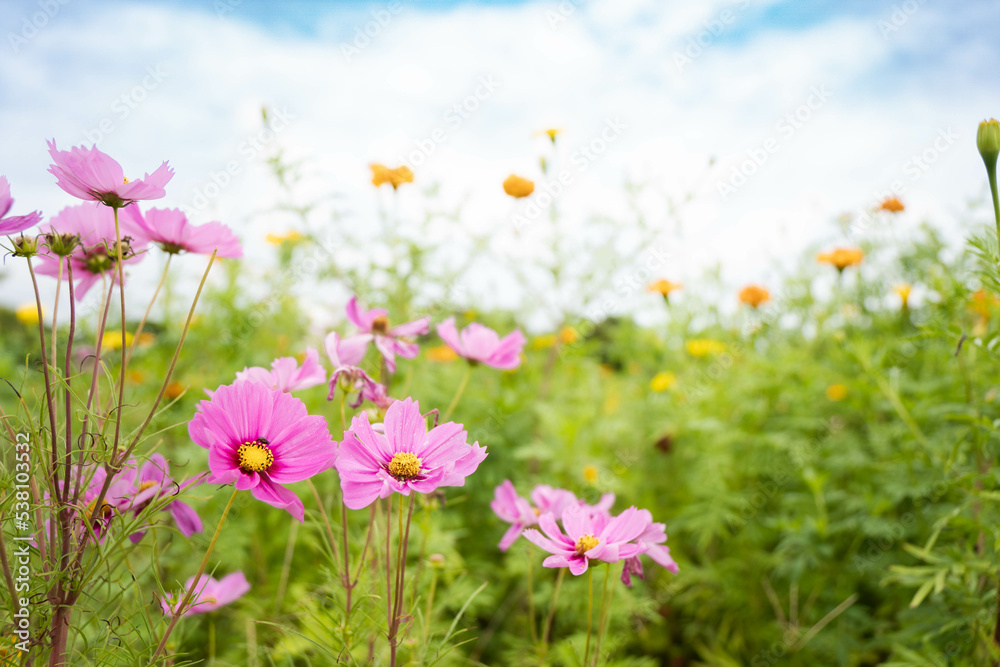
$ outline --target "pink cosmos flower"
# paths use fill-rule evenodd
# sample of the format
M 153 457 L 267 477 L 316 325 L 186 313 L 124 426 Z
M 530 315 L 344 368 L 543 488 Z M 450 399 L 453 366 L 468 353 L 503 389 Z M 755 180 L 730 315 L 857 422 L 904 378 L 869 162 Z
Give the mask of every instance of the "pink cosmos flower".
M 540 514 L 551 513 L 558 521 L 566 508 L 580 503 L 572 492 L 545 485 L 537 485 L 530 495 L 535 507 L 525 499 L 519 496 L 510 480 L 505 480 L 495 491 L 494 499 L 491 503 L 491 508 L 500 519 L 511 524 L 498 546 L 503 553 L 513 544 L 526 528 L 537 524 Z
M 307 348 L 306 355 L 300 368 L 295 357 L 284 357 L 275 359 L 271 365 L 271 370 L 260 367 L 245 367 L 243 371 L 237 372 L 236 377 L 237 381 L 247 380 L 263 384 L 272 389 L 277 389 L 284 392 L 293 392 L 326 383 L 326 373 L 324 369 L 319 363 L 319 353 L 313 348 Z
M 162 455 L 155 453 L 139 470 L 135 483 L 134 494 L 131 500 L 131 508 L 137 516 L 150 503 L 160 499 L 176 496 L 184 489 L 200 484 L 204 478 L 198 477 L 181 484 L 176 483 L 169 475 L 169 464 Z M 176 500 L 163 508 L 173 517 L 179 531 L 186 537 L 202 531 L 203 525 L 199 515 L 184 501 Z M 144 530 L 130 535 L 130 540 L 135 544 L 146 534 Z
M 117 282 L 114 215 L 112 210 L 98 203 L 86 203 L 65 208 L 52 218 L 41 228 L 43 232 L 56 234 L 79 235 L 81 242 L 69 257 L 75 283 L 75 296 L 77 300 L 83 299 L 92 286 L 105 277 Z M 133 264 L 141 261 L 145 244 L 140 237 L 141 232 L 131 221 L 123 216 L 119 221 L 119 229 L 123 245 L 124 264 Z M 58 276 L 58 258 L 41 254 L 37 273 L 53 276 Z
M 344 435 L 336 465 L 340 478 L 345 504 L 353 510 L 368 506 L 378 498 L 387 498 L 394 492 L 409 496 L 411 490 L 426 494 L 444 486 L 463 486 L 466 477 L 474 472 L 487 455 L 485 447 L 467 444 L 467 434 L 461 424 L 450 422 L 437 426 L 428 432 L 417 401 L 407 398 L 390 404 L 386 412 L 383 433 L 376 432 L 370 424 L 367 411 L 353 418 L 351 427 Z
M 492 367 L 504 370 L 513 370 L 521 364 L 521 353 L 526 340 L 520 330 L 516 330 L 501 339 L 495 331 L 479 323 L 471 323 L 459 333 L 455 325 L 454 316 L 437 325 L 437 331 L 442 340 L 461 356 L 473 363 L 483 363 Z
M 137 206 L 129 206 L 123 210 L 123 214 L 129 216 L 147 239 L 158 244 L 165 252 L 173 254 L 184 252 L 209 255 L 217 249 L 217 258 L 241 258 L 243 254 L 241 243 L 230 228 L 220 222 L 213 221 L 198 226 L 190 224 L 185 214 L 178 209 L 168 209 L 154 208 L 142 213 Z
M 426 334 L 429 330 L 430 317 L 426 317 L 393 327 L 390 327 L 386 310 L 378 308 L 366 311 L 359 306 L 356 295 L 347 304 L 346 311 L 348 318 L 362 333 L 355 337 L 366 342 L 374 340 L 375 346 L 383 356 L 390 372 L 395 372 L 396 366 L 395 357 L 410 358 L 416 357 L 419 351 L 418 345 L 406 339 L 419 335 Z
M 211 612 L 231 603 L 245 594 L 250 590 L 250 586 L 245 576 L 240 570 L 218 580 L 206 575 L 202 575 L 191 601 L 188 606 L 181 614 L 185 616 Z M 194 581 L 194 576 L 185 581 L 184 592 L 179 596 L 167 596 L 161 600 L 161 606 L 164 614 L 172 616 Z
M 631 587 L 631 575 L 634 574 L 644 579 L 642 566 L 639 555 L 646 554 L 655 562 L 674 574 L 678 573 L 679 569 L 678 565 L 670 555 L 670 549 L 666 546 L 667 536 L 664 523 L 653 522 L 651 513 L 647 510 L 640 510 L 647 528 L 635 539 L 641 551 L 636 555 L 626 559 L 622 574 L 622 580 L 626 586 Z
M 11 196 L 9 182 L 5 176 L 0 176 L 0 235 L 9 235 L 21 232 L 35 225 L 40 221 L 42 216 L 41 212 L 37 211 L 25 215 L 5 217 L 12 207 L 14 200 Z
M 536 529 L 528 529 L 524 531 L 525 538 L 553 555 L 546 558 L 542 565 L 553 568 L 568 567 L 572 574 L 579 575 L 586 572 L 590 560 L 600 560 L 611 564 L 639 553 L 640 547 L 631 541 L 642 534 L 647 525 L 646 518 L 633 505 L 617 517 L 607 520 L 602 516 L 589 516 L 587 511 L 580 507 L 568 507 L 563 514 L 564 533 L 557 524 L 553 514 L 547 513 L 539 517 L 539 525 L 545 536 Z
M 506 480 L 495 489 L 494 498 L 491 502 L 491 508 L 500 519 L 511 524 L 499 543 L 498 548 L 503 552 L 507 551 L 526 528 L 537 524 L 538 518 L 536 511 L 527 500 L 519 496 L 510 480 Z
M 165 160 L 152 174 L 147 173 L 142 179 L 129 181 L 124 175 L 121 165 L 109 156 L 94 147 L 87 149 L 81 146 L 74 147 L 69 151 L 59 151 L 54 140 L 48 142 L 49 152 L 54 164 L 50 165 L 49 172 L 57 177 L 57 185 L 70 195 L 87 201 L 97 201 L 114 208 L 122 208 L 136 201 L 158 199 L 165 196 L 164 186 L 170 181 L 174 173 Z
M 345 392 L 358 391 L 356 399 L 349 404 L 353 408 L 359 407 L 364 400 L 378 397 L 378 389 L 380 385 L 358 366 L 365 354 L 368 340 L 360 336 L 341 339 L 337 332 L 332 332 L 324 339 L 325 347 L 334 370 L 330 378 L 328 400 L 333 400 L 338 386 Z
M 287 393 L 254 382 L 239 381 L 231 385 L 220 386 L 210 400 L 199 402 L 198 412 L 189 424 L 189 433 L 194 442 L 209 450 L 209 466 L 212 474 L 207 481 L 214 484 L 235 483 L 237 490 L 251 490 L 255 498 L 275 507 L 285 509 L 301 522 L 304 518 L 304 507 L 298 495 L 281 485 L 304 480 L 330 468 L 337 458 L 337 449 L 323 417 L 309 415 L 303 402 Z

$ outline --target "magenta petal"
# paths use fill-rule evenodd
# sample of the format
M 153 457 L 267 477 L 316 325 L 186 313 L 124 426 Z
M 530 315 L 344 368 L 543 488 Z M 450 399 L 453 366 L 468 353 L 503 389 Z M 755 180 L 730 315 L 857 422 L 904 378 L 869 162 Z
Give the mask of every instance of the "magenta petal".
M 254 497 L 277 508 L 284 509 L 300 522 L 304 522 L 304 506 L 300 498 L 292 491 L 271 481 L 267 475 L 260 476 L 260 482 L 251 490 Z
M 188 505 L 181 501 L 176 501 L 167 508 L 171 513 L 176 523 L 178 529 L 185 537 L 189 537 L 193 534 L 203 531 L 203 524 L 198 514 Z

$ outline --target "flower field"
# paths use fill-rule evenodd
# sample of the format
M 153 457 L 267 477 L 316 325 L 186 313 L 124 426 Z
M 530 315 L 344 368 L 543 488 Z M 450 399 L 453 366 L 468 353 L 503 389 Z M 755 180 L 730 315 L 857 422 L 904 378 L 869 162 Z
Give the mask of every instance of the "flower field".
M 586 275 L 610 270 L 600 238 L 564 254 L 556 235 L 550 256 L 528 269 L 549 273 L 558 315 L 545 331 L 528 328 L 529 307 L 481 312 L 450 289 L 478 272 L 477 253 L 457 269 L 437 262 L 430 229 L 436 219 L 403 220 L 393 201 L 420 186 L 420 173 L 405 166 L 371 164 L 371 196 L 383 202 L 379 244 L 348 234 L 332 254 L 304 213 L 287 233 L 272 235 L 269 269 L 247 260 L 240 236 L 222 222 L 195 220 L 170 203 L 171 164 L 154 164 L 138 179 L 97 147 L 48 145 L 53 186 L 81 201 L 59 211 L 32 212 L 7 178 L 0 179 L 0 228 L 8 254 L 2 284 L 26 295 L 24 307 L 0 312 L 3 440 L 0 657 L 5 665 L 753 665 L 990 665 L 1000 660 L 997 340 L 1000 323 L 1000 216 L 995 185 L 1000 123 L 982 122 L 976 139 L 993 200 L 968 210 L 966 246 L 950 248 L 930 224 L 904 242 L 874 233 L 853 245 L 849 220 L 840 221 L 844 244 L 810 250 L 779 282 L 729 288 L 712 276 L 681 285 L 666 267 L 643 282 L 645 305 L 659 324 L 640 324 L 630 316 L 588 317 Z M 311 205 L 279 151 L 270 162 L 289 211 L 307 211 Z M 531 203 L 536 183 L 515 173 L 499 184 L 515 207 Z M 907 207 L 893 196 L 868 211 L 866 224 L 885 230 Z M 130 279 L 142 264 L 162 276 L 150 293 L 135 290 Z M 539 275 L 527 269 L 518 277 L 529 294 Z M 97 308 L 77 309 L 90 291 L 99 296 Z

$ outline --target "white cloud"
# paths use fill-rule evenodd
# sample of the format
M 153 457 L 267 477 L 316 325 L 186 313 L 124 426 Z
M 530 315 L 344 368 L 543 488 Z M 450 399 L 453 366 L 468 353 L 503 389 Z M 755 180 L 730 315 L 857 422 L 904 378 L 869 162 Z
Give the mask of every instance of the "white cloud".
M 550 12 L 559 11 L 560 2 L 430 11 L 406 3 L 359 52 L 346 58 L 343 47 L 369 18 L 357 11 L 325 17 L 316 39 L 274 32 L 242 20 L 239 6 L 224 18 L 191 10 L 134 4 L 67 5 L 15 55 L 0 58 L 0 171 L 9 177 L 20 207 L 55 211 L 72 200 L 53 187 L 43 140 L 54 136 L 62 146 L 81 143 L 107 120 L 112 129 L 98 144 L 136 174 L 169 159 L 178 172 L 163 205 L 191 205 L 234 160 L 240 171 L 194 220 L 221 219 L 236 227 L 256 259 L 268 256 L 260 240 L 279 218 L 253 214 L 273 206 L 277 193 L 250 139 L 259 132 L 262 103 L 294 117 L 275 141 L 312 166 L 304 187 L 313 194 L 341 193 L 353 215 L 351 224 L 371 225 L 379 201 L 368 181 L 368 161 L 396 162 L 442 129 L 446 138 L 416 170 L 419 183 L 441 182 L 442 205 L 462 203 L 471 230 L 504 229 L 496 247 L 533 246 L 510 233 L 512 205 L 499 186 L 511 171 L 542 180 L 536 161 L 548 142 L 531 134 L 548 126 L 561 127 L 559 163 L 573 172 L 573 184 L 557 202 L 564 217 L 581 225 L 592 214 L 631 215 L 621 184 L 628 177 L 648 186 L 639 201 L 645 216 L 664 225 L 663 241 L 676 250 L 677 265 L 664 272 L 687 282 L 720 261 L 733 284 L 773 277 L 772 260 L 796 256 L 803 247 L 822 239 L 838 239 L 833 216 L 872 204 L 872 197 L 896 178 L 904 181 L 908 221 L 933 213 L 937 222 L 956 230 L 955 204 L 981 191 L 982 170 L 974 149 L 975 123 L 1000 107 L 1000 94 L 957 75 L 965 95 L 919 88 L 920 77 L 896 61 L 939 36 L 942 17 L 926 7 L 884 40 L 872 16 L 840 18 L 797 30 L 758 24 L 768 5 L 738 2 L 664 3 L 653 0 L 610 1 L 580 4 L 552 28 Z M 771 137 L 779 147 L 737 193 L 722 201 L 717 184 Z M 932 145 L 939 129 L 958 129 L 959 140 L 916 180 L 905 173 L 907 159 Z M 942 67 L 969 67 L 985 58 L 997 61 L 997 49 L 973 39 L 942 50 Z M 572 158 L 617 117 L 628 127 L 583 171 Z M 815 86 L 826 86 L 833 94 L 787 137 L 776 124 L 806 102 Z M 679 70 L 673 56 L 725 12 L 733 16 L 692 61 Z M 666 197 L 680 198 L 691 189 L 700 196 L 684 209 L 679 233 L 667 215 Z M 7 264 L 11 280 L 0 282 L 4 301 L 19 301 L 20 268 Z M 130 107 L 151 66 L 168 74 Z M 401 197 L 403 214 L 417 216 L 422 205 L 415 189 Z M 17 10 L 7 9 L 5 23 L 18 26 Z M 511 299 L 488 288 L 497 302 Z

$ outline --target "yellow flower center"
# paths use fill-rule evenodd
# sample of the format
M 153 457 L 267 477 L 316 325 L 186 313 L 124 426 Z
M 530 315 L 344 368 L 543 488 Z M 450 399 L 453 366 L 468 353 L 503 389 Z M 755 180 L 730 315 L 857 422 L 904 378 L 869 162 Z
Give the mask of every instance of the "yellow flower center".
M 582 555 L 595 547 L 599 544 L 599 540 L 592 535 L 588 534 L 580 537 L 576 544 L 576 554 Z
M 419 475 L 420 471 L 421 460 L 411 453 L 405 452 L 399 452 L 394 455 L 388 466 L 388 470 L 391 475 L 400 480 L 404 480 L 411 479 Z
M 274 458 L 267 440 L 259 437 L 256 441 L 244 443 L 238 448 L 238 457 L 240 470 L 246 474 L 253 472 L 265 472 L 273 465 Z
M 127 184 L 129 183 L 129 179 L 127 177 L 123 177 L 123 184 Z
M 383 334 L 387 333 L 389 329 L 389 321 L 387 317 L 383 315 L 375 317 L 372 323 L 372 329 L 374 333 Z
M 146 481 L 141 484 L 138 490 L 140 492 L 156 486 L 156 482 L 150 481 Z
M 110 518 L 114 512 L 113 508 L 106 500 L 102 502 L 102 506 L 100 512 L 95 511 L 95 507 L 96 499 L 88 504 L 86 510 L 91 522 Z

